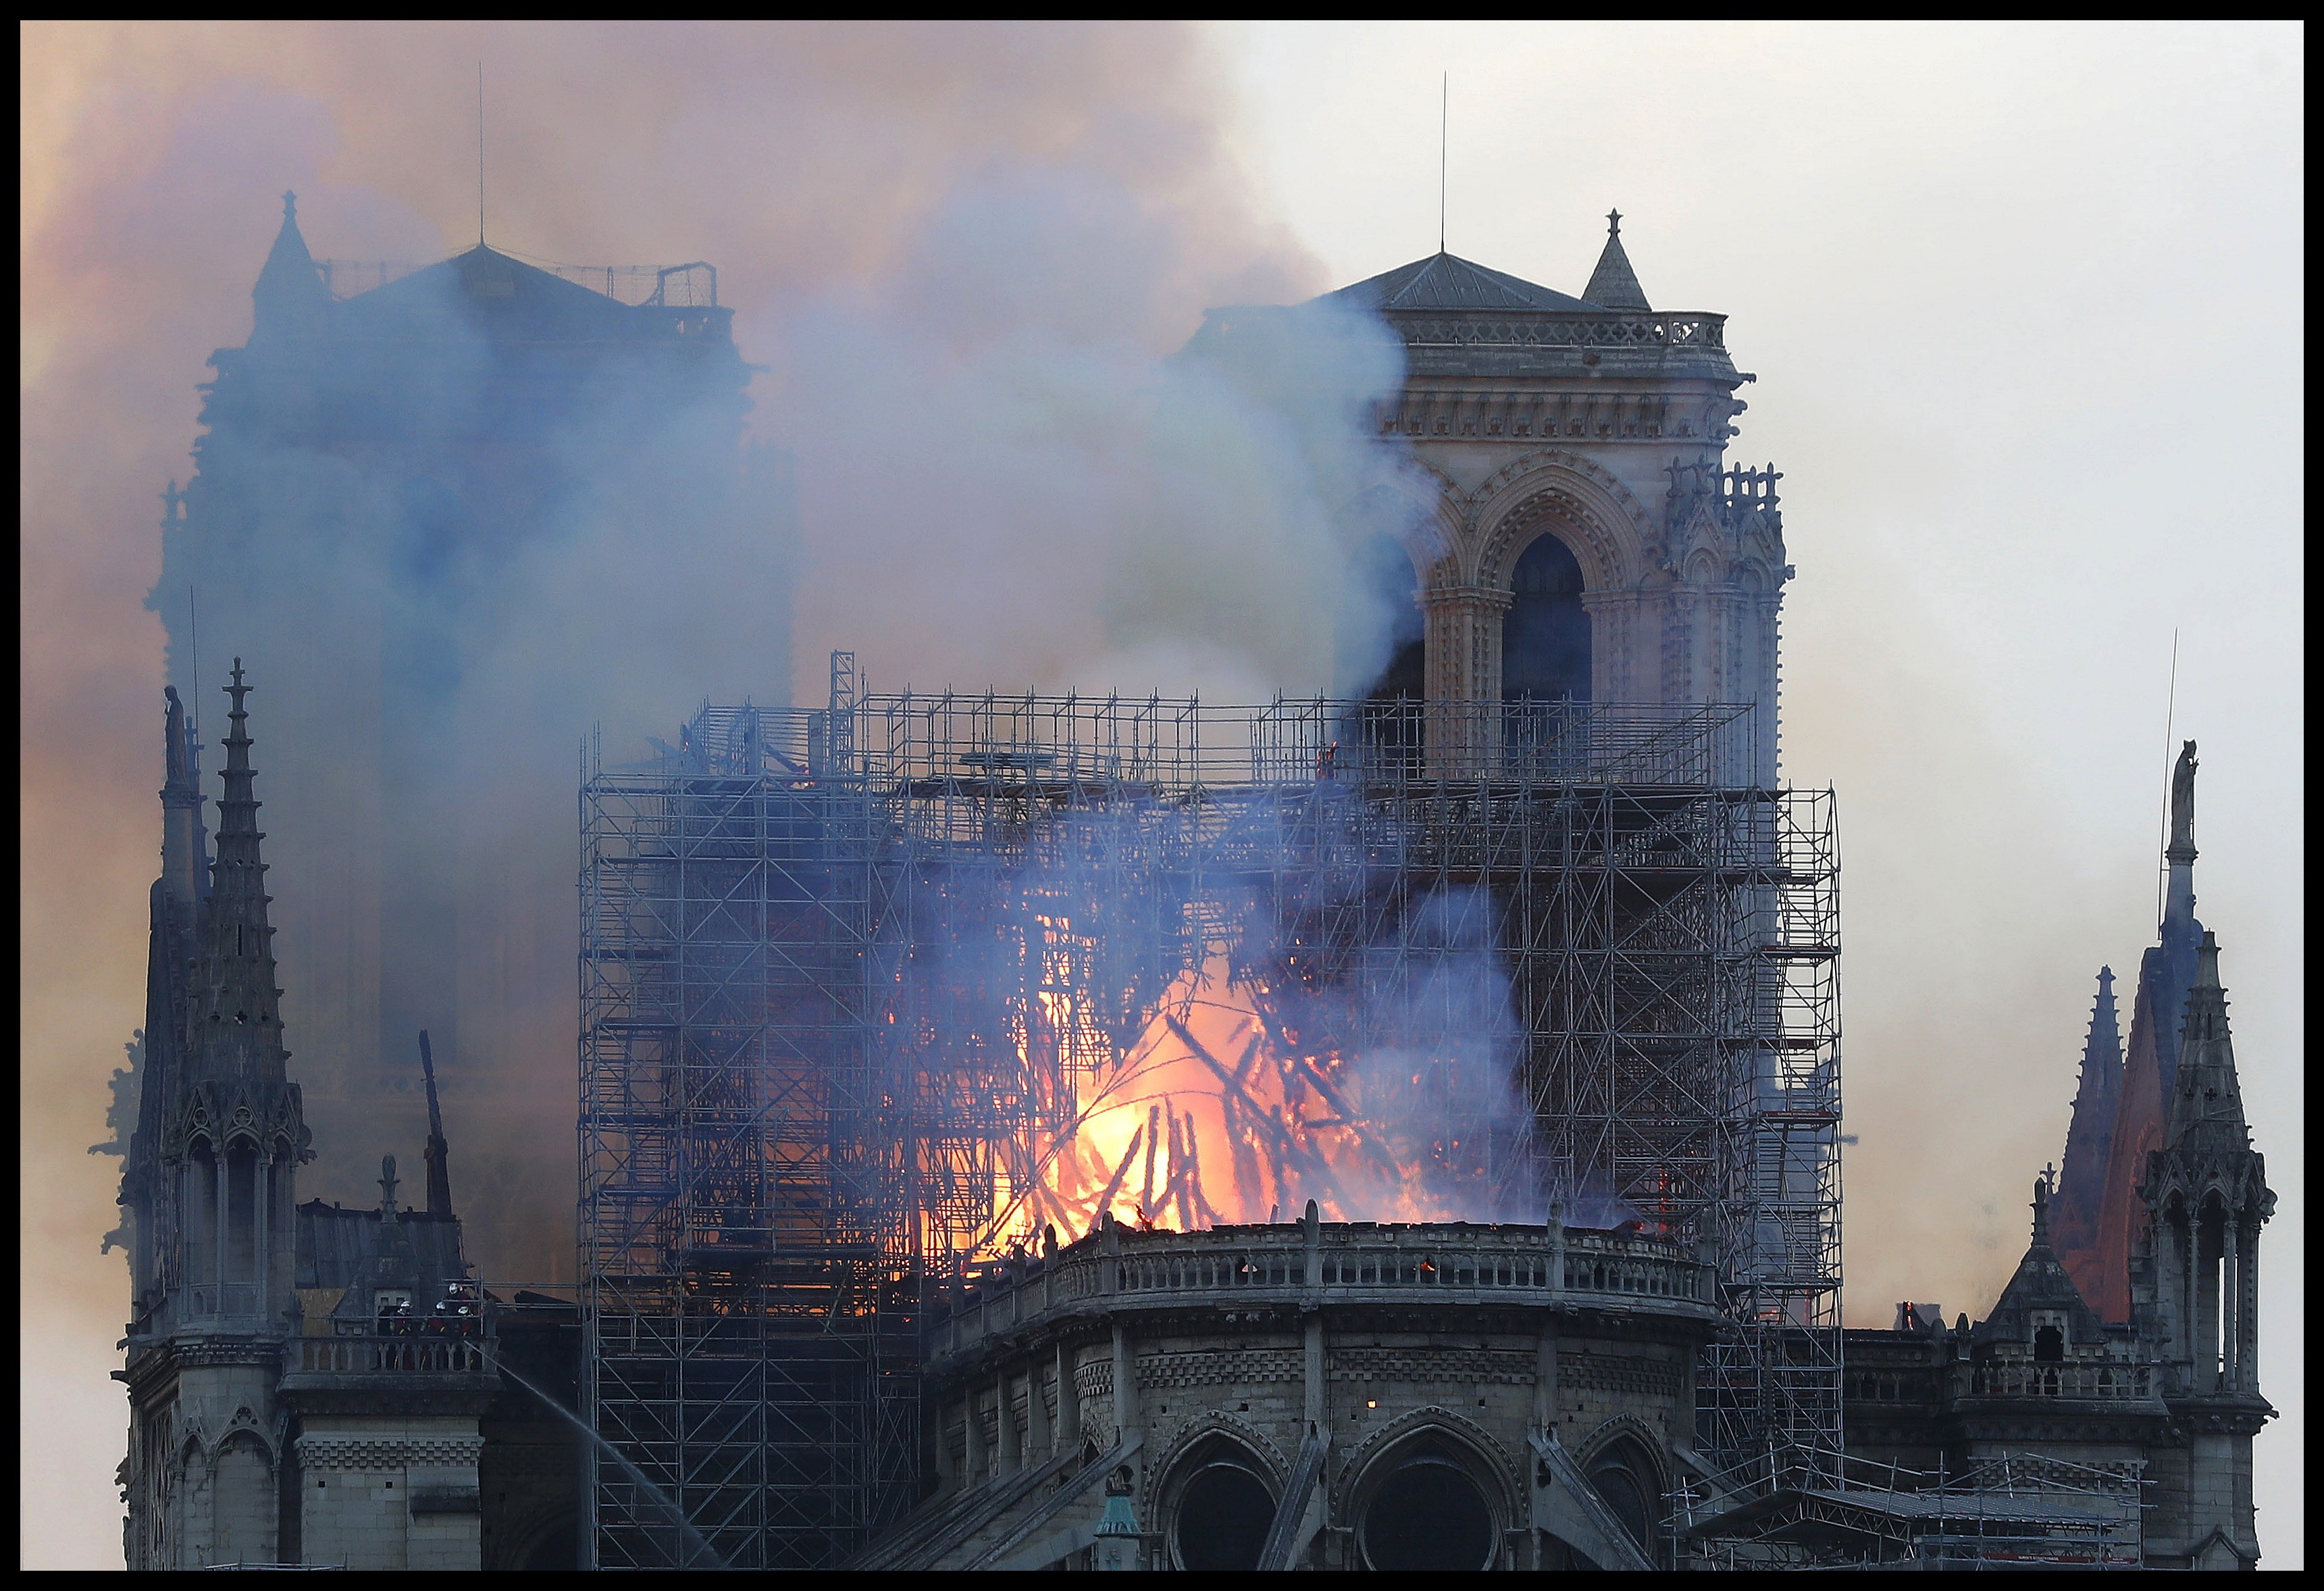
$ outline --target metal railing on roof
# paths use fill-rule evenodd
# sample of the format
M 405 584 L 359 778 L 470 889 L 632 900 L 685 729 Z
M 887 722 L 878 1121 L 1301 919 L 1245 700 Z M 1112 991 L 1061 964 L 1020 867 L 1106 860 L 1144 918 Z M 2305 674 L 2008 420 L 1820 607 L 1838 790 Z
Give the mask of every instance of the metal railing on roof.
M 672 265 L 579 265 L 534 257 L 512 250 L 497 250 L 548 273 L 632 307 L 714 308 L 718 304 L 716 266 L 699 261 Z M 341 301 L 389 284 L 438 262 L 324 259 L 314 263 L 327 293 Z

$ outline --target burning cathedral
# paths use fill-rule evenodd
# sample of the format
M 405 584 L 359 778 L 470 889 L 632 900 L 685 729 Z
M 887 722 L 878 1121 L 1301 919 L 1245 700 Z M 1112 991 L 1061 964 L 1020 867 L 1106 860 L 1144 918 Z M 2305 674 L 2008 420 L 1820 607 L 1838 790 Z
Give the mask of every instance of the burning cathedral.
M 1888 1332 L 1840 1327 L 1837 848 L 1831 794 L 1785 787 L 1778 758 L 1779 474 L 1727 463 L 1743 386 L 1719 315 L 1651 309 L 1612 218 L 1598 268 L 1577 298 L 1442 253 L 1327 296 L 1402 342 L 1406 379 L 1365 422 L 1409 467 L 1343 507 L 1398 625 L 1386 666 L 1360 694 L 1237 707 L 1163 698 L 878 693 L 842 652 L 814 709 L 706 707 L 647 761 L 589 765 L 582 791 L 578 1285 L 558 1293 L 497 1286 L 464 1258 L 432 1136 L 428 1238 L 385 1175 L 377 1213 L 292 1203 L 308 1142 L 273 1006 L 239 676 L 215 858 L 205 872 L 193 738 L 172 709 L 148 1054 L 125 1182 L 140 1300 L 129 1338 L 131 1563 L 309 1562 L 358 1567 L 1338 1568 L 2251 1565 L 2250 1440 L 2272 1412 L 2256 1386 L 2256 1243 L 2273 1202 L 2240 1110 L 2215 939 L 2192 920 L 2193 751 L 2182 762 L 2169 913 L 2141 976 L 2127 1061 L 2102 994 L 2061 1181 L 2038 1183 L 2027 1257 L 1985 1320 L 1904 1304 Z M 1185 356 L 1227 359 L 1315 306 L 1213 310 Z M 508 266 L 464 255 L 446 268 L 597 317 Z M 732 347 L 683 367 L 720 386 Z

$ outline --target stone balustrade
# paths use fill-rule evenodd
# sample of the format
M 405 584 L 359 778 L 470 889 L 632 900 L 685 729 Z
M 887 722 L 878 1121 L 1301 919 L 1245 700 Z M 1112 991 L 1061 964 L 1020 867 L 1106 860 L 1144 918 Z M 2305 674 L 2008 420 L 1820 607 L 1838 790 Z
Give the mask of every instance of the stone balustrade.
M 405 1374 L 482 1375 L 490 1373 L 485 1339 L 479 1334 L 438 1335 L 410 1333 L 314 1336 L 293 1338 L 288 1347 L 290 1374 Z
M 2153 1396 L 2153 1366 L 2130 1364 L 2070 1364 L 2014 1363 L 1975 1366 L 1970 1376 L 1970 1395 L 1979 1397 L 2022 1397 L 2105 1401 L 2143 1400 Z
M 1713 1267 L 1660 1240 L 1597 1231 L 1522 1226 L 1390 1226 L 1368 1224 L 1320 1226 L 1311 1244 L 1300 1226 L 1227 1227 L 1195 1233 L 1113 1231 L 1111 1244 L 1097 1234 L 1054 1254 L 995 1267 L 954 1295 L 949 1311 L 938 1307 L 936 1344 L 955 1352 L 1049 1312 L 1097 1300 L 1124 1303 L 1202 1294 L 1259 1304 L 1392 1303 L 1418 1300 L 1713 1310 Z

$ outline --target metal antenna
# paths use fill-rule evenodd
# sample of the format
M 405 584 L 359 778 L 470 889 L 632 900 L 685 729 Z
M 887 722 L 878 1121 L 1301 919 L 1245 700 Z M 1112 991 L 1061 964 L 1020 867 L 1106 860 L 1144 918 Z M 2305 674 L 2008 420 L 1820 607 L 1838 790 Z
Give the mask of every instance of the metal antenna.
M 1445 251 L 1446 179 L 1449 146 L 1449 69 L 1443 73 L 1441 107 L 1440 147 L 1440 254 Z
M 484 74 L 480 60 L 477 69 L 477 122 L 478 244 L 481 248 L 485 240 L 484 137 Z
M 2174 626 L 2172 651 L 2169 689 L 2167 698 L 2164 770 L 2158 834 L 2158 862 L 2156 918 L 2159 926 L 2163 919 L 2168 865 L 2171 786 L 2172 776 L 2172 738 L 2175 728 L 2175 686 L 2176 657 L 2179 645 L 2179 630 Z
M 198 607 L 195 586 L 189 583 L 189 617 L 190 681 L 194 700 L 192 729 L 196 745 L 199 746 L 198 708 L 201 693 L 199 688 Z

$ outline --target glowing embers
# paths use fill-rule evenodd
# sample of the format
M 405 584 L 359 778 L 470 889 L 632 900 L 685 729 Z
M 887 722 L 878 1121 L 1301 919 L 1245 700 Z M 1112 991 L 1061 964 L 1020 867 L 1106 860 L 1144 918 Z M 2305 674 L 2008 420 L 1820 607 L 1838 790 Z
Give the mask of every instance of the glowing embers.
M 1325 1219 L 1410 1221 L 1507 1218 L 1499 1186 L 1520 1161 L 1523 1115 L 1511 1087 L 1505 986 L 1489 964 L 1443 968 L 1391 985 L 1316 993 L 1235 979 L 1225 954 L 1213 951 L 1198 973 L 1181 973 L 1120 1059 L 1073 1069 L 1074 1107 L 1052 1132 L 1035 1132 L 1009 1157 L 1025 1169 L 1013 1198 L 995 1212 L 994 1235 L 1030 1236 L 1050 1224 L 1069 1242 L 1110 1213 L 1128 1226 L 1184 1230 L 1286 1219 L 1313 1197 Z M 1103 1041 L 1085 1032 L 1039 1034 L 1037 1048 L 1052 1054 L 1088 1054 Z M 1042 1027 L 1071 1016 L 1072 1003 L 1042 995 L 1033 1006 Z

